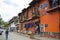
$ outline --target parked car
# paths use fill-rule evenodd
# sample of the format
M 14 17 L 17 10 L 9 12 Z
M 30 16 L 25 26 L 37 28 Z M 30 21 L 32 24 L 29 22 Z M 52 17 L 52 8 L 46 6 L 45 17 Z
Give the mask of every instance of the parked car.
M 2 35 L 3 31 L 1 29 L 0 31 L 0 35 Z

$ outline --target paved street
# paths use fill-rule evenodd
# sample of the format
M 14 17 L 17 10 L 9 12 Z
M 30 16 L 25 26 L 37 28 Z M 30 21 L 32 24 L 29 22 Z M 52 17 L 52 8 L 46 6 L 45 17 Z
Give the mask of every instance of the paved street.
M 30 38 L 23 35 L 18 34 L 20 33 L 13 32 L 9 32 L 9 36 L 8 40 L 32 40 L 34 39 L 30 39 Z M 33 40 L 60 40 L 58 39 L 52 38 L 48 38 L 40 37 L 37 39 L 37 36 L 36 39 Z M 5 33 L 2 34 L 4 35 L 0 35 L 0 40 L 5 40 Z
M 18 34 L 11 32 L 10 31 L 8 40 L 33 40 L 28 38 L 29 37 L 22 36 Z M 0 40 L 5 40 L 5 34 L 3 32 L 3 35 L 0 35 Z

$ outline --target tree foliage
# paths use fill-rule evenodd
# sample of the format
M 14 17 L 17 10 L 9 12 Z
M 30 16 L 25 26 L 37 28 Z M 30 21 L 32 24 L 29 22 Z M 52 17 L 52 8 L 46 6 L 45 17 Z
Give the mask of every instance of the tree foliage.
M 2 20 L 1 16 L 0 18 L 0 26 L 3 25 L 5 26 L 3 27 L 8 27 L 9 25 L 9 23 Z
M 8 22 L 4 22 L 3 26 L 4 24 L 4 27 L 8 27 L 9 25 L 9 23 Z
M 0 18 L 0 26 L 2 23 L 2 18 Z

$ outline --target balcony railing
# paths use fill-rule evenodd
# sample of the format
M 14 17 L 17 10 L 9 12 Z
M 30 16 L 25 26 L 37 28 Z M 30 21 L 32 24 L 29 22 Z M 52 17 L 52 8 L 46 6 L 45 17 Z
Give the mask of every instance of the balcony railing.
M 20 22 L 26 22 L 27 20 L 28 19 L 24 17 L 24 20 L 20 19 Z
M 34 19 L 39 18 L 39 11 L 37 9 L 33 14 L 32 18 Z
M 60 0 L 51 0 L 49 1 L 50 7 L 49 11 L 48 9 L 47 12 L 50 12 L 60 8 Z

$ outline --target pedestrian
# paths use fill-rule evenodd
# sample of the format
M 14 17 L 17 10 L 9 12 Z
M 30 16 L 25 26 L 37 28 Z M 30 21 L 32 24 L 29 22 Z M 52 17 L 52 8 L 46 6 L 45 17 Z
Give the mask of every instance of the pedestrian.
M 6 40 L 8 40 L 8 30 L 7 28 L 5 32 L 6 38 Z

